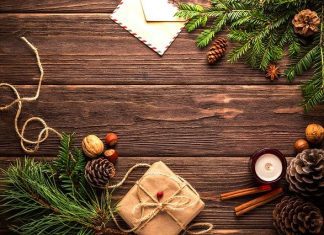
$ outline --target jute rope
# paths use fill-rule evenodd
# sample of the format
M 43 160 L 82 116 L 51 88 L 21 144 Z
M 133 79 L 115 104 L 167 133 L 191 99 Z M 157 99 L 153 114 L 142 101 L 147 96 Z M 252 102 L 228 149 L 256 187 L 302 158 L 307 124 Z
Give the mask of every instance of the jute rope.
M 29 102 L 37 100 L 39 96 L 42 83 L 44 76 L 44 71 L 40 59 L 37 48 L 32 44 L 24 37 L 20 37 L 33 51 L 35 55 L 37 60 L 37 64 L 40 72 L 40 75 L 36 93 L 33 97 L 21 97 L 16 87 L 8 83 L 0 83 L 0 87 L 8 87 L 13 92 L 16 97 L 16 99 L 10 103 L 0 106 L 0 111 L 6 110 L 17 104 L 18 106 L 15 117 L 14 122 L 15 130 L 20 139 L 21 146 L 24 151 L 28 153 L 32 153 L 36 152 L 39 148 L 40 144 L 45 141 L 48 137 L 50 131 L 55 133 L 61 138 L 63 137 L 58 131 L 48 126 L 46 122 L 42 118 L 38 117 L 32 117 L 26 120 L 22 126 L 21 131 L 19 128 L 18 123 L 20 115 L 22 110 L 23 102 Z M 40 131 L 36 140 L 32 140 L 25 137 L 25 133 L 28 125 L 33 122 L 38 122 L 44 127 Z M 27 147 L 26 144 L 34 146 L 32 147 Z
M 173 180 L 179 184 L 179 180 L 181 182 L 179 189 L 171 195 L 168 199 L 163 202 L 160 202 L 147 191 L 140 183 L 141 179 L 136 182 L 137 187 L 141 189 L 151 200 L 153 202 L 142 202 L 139 196 L 139 189 L 137 192 L 137 196 L 140 202 L 140 203 L 133 208 L 133 216 L 137 210 L 142 208 L 142 213 L 136 224 L 133 228 L 127 229 L 122 228 L 118 222 L 113 212 L 111 207 L 109 205 L 109 210 L 111 217 L 118 228 L 123 232 L 128 233 L 138 231 L 148 224 L 160 211 L 166 212 L 179 226 L 183 230 L 183 234 L 189 234 L 194 235 L 205 234 L 209 232 L 213 229 L 213 225 L 210 223 L 195 223 L 187 227 L 186 227 L 168 210 L 170 209 L 174 210 L 187 208 L 195 204 L 197 202 L 190 202 L 191 199 L 185 196 L 179 195 L 185 187 L 189 187 L 197 196 L 197 200 L 200 199 L 199 195 L 193 187 L 185 180 L 179 176 L 171 176 L 163 173 L 157 172 L 148 174 L 144 177 L 150 176 L 154 176 L 161 175 Z M 116 189 L 124 184 L 129 176 L 135 169 L 143 167 L 149 168 L 152 165 L 143 163 L 139 163 L 130 168 L 120 182 L 114 185 L 108 185 L 105 187 L 107 190 L 112 189 Z M 153 208 L 152 212 L 147 215 L 143 215 L 143 209 L 147 207 Z M 178 202 L 171 202 L 175 199 L 186 199 L 186 201 Z M 196 228 L 204 228 L 199 231 L 192 231 Z

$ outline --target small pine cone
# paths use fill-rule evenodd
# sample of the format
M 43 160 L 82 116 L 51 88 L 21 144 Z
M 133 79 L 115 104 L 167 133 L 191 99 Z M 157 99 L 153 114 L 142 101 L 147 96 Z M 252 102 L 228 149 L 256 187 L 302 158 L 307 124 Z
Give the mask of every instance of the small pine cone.
M 312 11 L 308 9 L 306 9 L 299 12 L 299 13 L 295 15 L 292 21 L 293 26 L 294 24 L 294 32 L 302 36 L 306 37 L 310 36 L 319 31 L 320 19 L 315 11 Z
M 303 196 L 324 196 L 324 150 L 318 149 L 307 149 L 297 155 L 296 158 L 292 159 L 287 169 L 286 178 L 289 184 L 289 189 L 294 192 L 299 193 Z
M 115 176 L 115 168 L 113 164 L 107 159 L 102 158 L 98 158 L 90 161 L 86 164 L 85 171 L 85 177 L 89 184 L 90 184 L 96 187 L 103 187 L 107 184 L 108 184 L 109 180 Z
M 225 55 L 225 53 L 227 45 L 227 40 L 224 38 L 217 38 L 214 42 L 212 46 L 210 48 L 207 54 L 207 60 L 209 64 L 215 64 L 219 59 Z
M 303 234 L 319 234 L 321 230 L 323 223 L 323 217 L 319 208 L 309 202 L 307 202 L 300 198 L 295 196 L 285 196 L 275 207 L 273 214 L 273 221 L 274 225 L 280 234 L 298 235 Z

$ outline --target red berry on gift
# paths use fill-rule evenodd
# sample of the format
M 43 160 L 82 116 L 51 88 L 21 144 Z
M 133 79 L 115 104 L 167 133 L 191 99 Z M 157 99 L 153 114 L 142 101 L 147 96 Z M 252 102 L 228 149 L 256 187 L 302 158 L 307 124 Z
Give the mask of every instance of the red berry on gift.
M 160 201 L 164 194 L 163 191 L 161 191 L 157 192 L 157 196 L 156 194 L 158 200 Z
M 113 149 L 108 149 L 110 150 L 106 150 L 104 153 L 104 155 L 111 163 L 116 164 L 116 162 L 118 158 L 118 156 L 119 156 L 117 151 Z
M 110 146 L 112 147 L 116 145 L 118 141 L 118 136 L 114 133 L 108 133 L 105 138 L 106 143 Z

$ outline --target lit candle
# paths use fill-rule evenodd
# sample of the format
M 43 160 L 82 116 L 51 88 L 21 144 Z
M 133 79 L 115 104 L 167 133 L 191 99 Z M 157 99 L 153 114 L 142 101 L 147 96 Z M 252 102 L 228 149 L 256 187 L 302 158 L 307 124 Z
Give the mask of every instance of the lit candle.
M 271 184 L 277 182 L 282 178 L 285 176 L 285 175 L 287 164 L 286 160 L 282 153 L 278 150 L 274 149 L 262 149 L 254 154 L 251 158 L 250 161 L 250 167 L 252 172 L 254 176 L 260 183 L 265 184 Z

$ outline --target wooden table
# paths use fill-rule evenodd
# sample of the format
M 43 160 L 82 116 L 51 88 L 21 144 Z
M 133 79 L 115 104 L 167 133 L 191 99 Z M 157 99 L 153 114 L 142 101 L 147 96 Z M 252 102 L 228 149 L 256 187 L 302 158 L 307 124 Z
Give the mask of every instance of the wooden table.
M 29 48 L 18 38 L 23 35 L 28 38 L 39 50 L 45 71 L 45 81 L 38 101 L 25 104 L 21 120 L 38 114 L 51 126 L 63 132 L 77 132 L 77 144 L 87 134 L 93 133 L 103 137 L 107 131 L 115 131 L 120 137 L 118 149 L 121 155 L 118 168 L 120 178 L 131 165 L 140 162 L 163 161 L 192 184 L 200 193 L 207 206 L 196 220 L 214 223 L 214 234 L 274 234 L 272 223 L 273 203 L 262 207 L 241 218 L 235 218 L 232 207 L 250 198 L 221 202 L 216 196 L 221 192 L 255 185 L 247 166 L 248 158 L 255 150 L 265 147 L 279 148 L 286 156 L 293 156 L 293 143 L 296 138 L 303 137 L 304 128 L 310 122 L 323 122 L 324 107 L 320 107 L 306 115 L 298 104 L 302 100 L 299 85 L 310 76 L 299 77 L 292 85 L 283 78 L 270 83 L 261 72 L 252 70 L 242 63 L 230 64 L 224 59 L 216 66 L 208 67 L 205 56 L 206 51 L 195 48 L 194 40 L 197 34 L 182 32 L 162 58 L 108 18 L 118 4 L 119 0 L 80 0 L 76 1 L 62 0 L 1 0 L 0 9 L 0 81 L 15 84 L 23 95 L 34 95 L 39 76 L 34 56 Z M 0 165 L 5 168 L 11 160 L 24 156 L 13 126 L 15 110 L 0 113 Z M 53 135 L 37 152 L 37 158 L 56 156 L 58 141 Z M 119 199 L 143 172 L 137 172 L 119 194 Z M 1 90 L 1 101 L 9 100 L 12 95 Z M 37 133 L 39 126 L 32 126 L 30 136 Z M 0 232 L 6 233 L 5 223 L 2 219 Z

